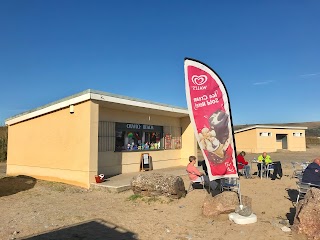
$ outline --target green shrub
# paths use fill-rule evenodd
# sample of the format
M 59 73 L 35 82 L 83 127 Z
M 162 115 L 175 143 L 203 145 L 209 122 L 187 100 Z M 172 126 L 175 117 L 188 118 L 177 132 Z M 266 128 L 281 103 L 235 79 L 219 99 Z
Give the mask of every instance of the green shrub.
M 7 158 L 7 151 L 8 135 L 8 128 L 5 126 L 0 126 L 0 161 L 5 161 Z
M 135 201 L 139 199 L 143 198 L 143 196 L 139 194 L 134 194 L 129 197 L 128 198 L 129 201 Z
M 0 138 L 0 161 L 5 161 L 7 158 L 7 138 Z

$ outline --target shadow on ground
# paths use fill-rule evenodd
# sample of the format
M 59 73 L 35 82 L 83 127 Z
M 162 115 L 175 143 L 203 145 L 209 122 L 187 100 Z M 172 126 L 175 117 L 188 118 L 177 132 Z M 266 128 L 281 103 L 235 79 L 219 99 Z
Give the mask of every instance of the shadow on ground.
M 292 203 L 293 205 L 296 201 L 298 196 L 298 192 L 299 193 L 297 189 L 286 189 L 286 190 L 288 194 L 288 198 Z
M 22 238 L 28 240 L 51 240 L 55 239 L 64 240 L 93 240 L 108 239 L 121 240 L 119 239 L 125 240 L 138 239 L 134 233 L 113 224 L 100 219 L 96 219 L 91 221 L 85 222 L 75 225 L 70 226 L 65 228 L 55 230 L 37 235 Z
M 20 175 L 19 176 L 13 177 L 5 177 L 0 179 L 0 197 L 12 195 L 22 191 L 25 191 L 30 189 L 33 188 L 37 181 L 36 179 L 28 176 Z
M 296 212 L 296 208 L 295 207 L 291 207 L 293 208 L 290 208 L 290 212 L 286 214 L 286 216 L 289 221 L 290 225 L 293 225 Z
M 296 201 L 298 196 L 298 190 L 294 189 L 286 189 L 286 190 L 288 194 L 288 198 L 292 203 L 294 205 Z M 290 207 L 290 212 L 286 214 L 287 219 L 288 219 L 290 224 L 292 225 L 294 221 L 294 219 L 296 212 L 296 207 L 294 206 L 291 209 Z

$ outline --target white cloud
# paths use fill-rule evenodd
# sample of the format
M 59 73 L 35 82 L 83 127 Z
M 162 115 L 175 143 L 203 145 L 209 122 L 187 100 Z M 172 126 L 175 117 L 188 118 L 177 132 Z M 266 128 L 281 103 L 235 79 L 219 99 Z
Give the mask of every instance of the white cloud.
M 263 82 L 256 82 L 252 84 L 254 85 L 266 85 L 271 83 L 274 81 L 265 81 Z
M 305 74 L 299 76 L 305 78 L 306 78 L 315 76 L 320 75 L 320 73 L 308 73 L 310 74 Z

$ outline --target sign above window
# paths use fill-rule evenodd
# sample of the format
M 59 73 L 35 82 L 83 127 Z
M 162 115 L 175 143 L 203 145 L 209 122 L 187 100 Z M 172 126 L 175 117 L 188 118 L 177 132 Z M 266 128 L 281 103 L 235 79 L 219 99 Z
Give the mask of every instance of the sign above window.
M 126 129 L 130 129 L 145 130 L 156 130 L 160 127 L 158 126 L 144 124 L 128 123 L 117 123 L 118 128 Z
M 137 129 L 150 130 L 154 130 L 154 126 L 153 125 L 137 124 L 128 123 L 126 126 L 128 129 Z

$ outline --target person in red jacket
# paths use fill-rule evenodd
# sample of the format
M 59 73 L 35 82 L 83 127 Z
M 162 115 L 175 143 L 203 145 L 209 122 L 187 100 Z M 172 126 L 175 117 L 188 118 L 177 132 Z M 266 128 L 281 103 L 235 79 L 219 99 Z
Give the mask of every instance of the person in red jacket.
M 251 178 L 250 169 L 250 167 L 244 157 L 247 154 L 243 151 L 241 151 L 239 155 L 237 157 L 238 168 L 239 170 L 244 169 L 244 173 L 246 178 Z

